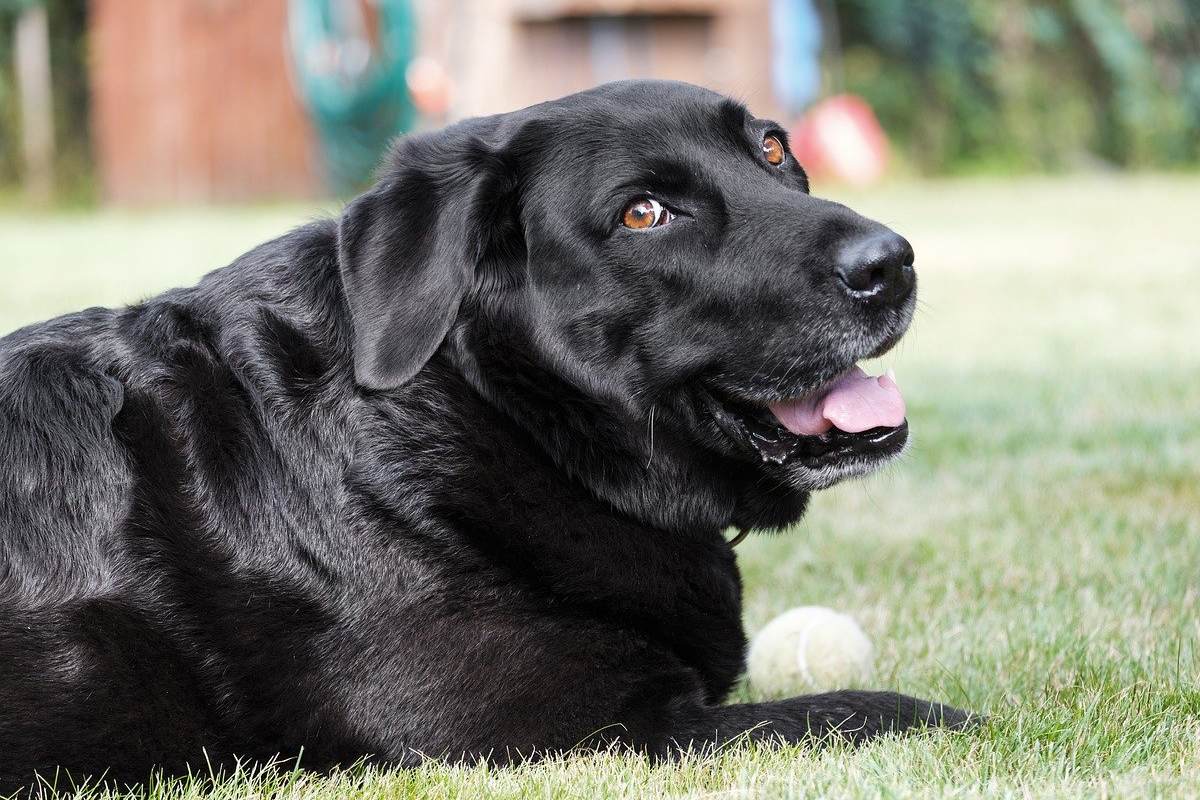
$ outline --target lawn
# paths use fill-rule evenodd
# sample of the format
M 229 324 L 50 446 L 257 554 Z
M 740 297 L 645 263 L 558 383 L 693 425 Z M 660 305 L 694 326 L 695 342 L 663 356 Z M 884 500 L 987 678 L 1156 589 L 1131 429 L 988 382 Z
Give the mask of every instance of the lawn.
M 838 198 L 894 226 L 915 244 L 923 300 L 912 333 L 884 363 L 895 367 L 909 402 L 914 444 L 906 458 L 883 474 L 823 493 L 799 527 L 783 536 L 754 536 L 737 549 L 746 584 L 746 622 L 751 631 L 792 605 L 822 603 L 859 618 L 878 648 L 876 685 L 944 699 L 992 715 L 980 732 L 884 740 L 863 749 L 731 749 L 715 758 L 660 768 L 621 754 L 579 757 L 517 769 L 427 767 L 409 771 L 350 770 L 326 779 L 295 773 L 235 777 L 218 785 L 213 796 L 386 797 L 678 798 L 1200 796 L 1200 177 L 1093 178 L 908 183 Z M 0 217 L 0 330 L 85 305 L 117 303 L 193 279 L 253 244 L 315 213 L 307 207 Z M 201 783 L 182 783 L 153 790 L 162 798 L 202 795 Z

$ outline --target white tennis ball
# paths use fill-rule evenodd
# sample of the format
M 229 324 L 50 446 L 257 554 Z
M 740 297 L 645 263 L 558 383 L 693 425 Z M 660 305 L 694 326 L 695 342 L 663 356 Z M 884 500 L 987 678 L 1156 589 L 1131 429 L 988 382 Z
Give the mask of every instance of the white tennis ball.
M 748 675 L 752 685 L 765 695 L 780 696 L 856 687 L 870 679 L 873 668 L 873 647 L 868 637 L 851 617 L 828 608 L 816 606 L 807 606 L 792 609 L 774 618 L 752 640 L 747 657 Z

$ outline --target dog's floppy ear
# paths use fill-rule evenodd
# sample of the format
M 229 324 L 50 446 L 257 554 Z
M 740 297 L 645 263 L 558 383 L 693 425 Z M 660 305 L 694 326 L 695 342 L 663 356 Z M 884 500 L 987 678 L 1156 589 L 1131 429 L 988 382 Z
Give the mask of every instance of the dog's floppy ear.
M 510 257 L 525 250 L 517 217 L 516 180 L 512 165 L 463 125 L 437 133 L 405 138 L 395 147 L 381 182 L 347 206 L 338 226 L 338 251 L 342 283 L 352 318 L 354 371 L 357 382 L 368 389 L 389 389 L 402 385 L 418 372 L 440 346 L 457 317 L 462 300 L 478 282 L 478 269 L 500 252 Z

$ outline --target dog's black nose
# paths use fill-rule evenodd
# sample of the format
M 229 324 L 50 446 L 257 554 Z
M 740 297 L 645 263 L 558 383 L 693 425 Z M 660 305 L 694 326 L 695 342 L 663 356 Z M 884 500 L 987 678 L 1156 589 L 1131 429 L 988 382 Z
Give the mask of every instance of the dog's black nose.
M 835 272 L 843 288 L 855 299 L 876 304 L 893 304 L 901 302 L 911 294 L 915 281 L 913 249 L 905 238 L 887 230 L 859 236 L 845 243 L 838 253 Z

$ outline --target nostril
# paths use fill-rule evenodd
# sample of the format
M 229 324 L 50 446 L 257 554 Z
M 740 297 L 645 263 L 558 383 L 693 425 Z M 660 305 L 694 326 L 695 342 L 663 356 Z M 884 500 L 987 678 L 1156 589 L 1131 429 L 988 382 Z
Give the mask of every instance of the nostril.
M 851 241 L 842 249 L 835 270 L 838 279 L 848 293 L 857 300 L 874 303 L 894 303 L 902 301 L 910 295 L 915 282 L 913 250 L 907 241 L 889 231 L 882 236 L 877 234 L 864 237 Z
M 882 266 L 876 266 L 869 271 L 867 291 L 877 291 L 887 282 L 887 269 Z
M 855 265 L 848 268 L 842 267 L 837 270 L 837 275 L 845 287 L 853 293 L 858 294 L 872 294 L 880 290 L 888 281 L 888 269 L 887 265 L 866 263 Z

